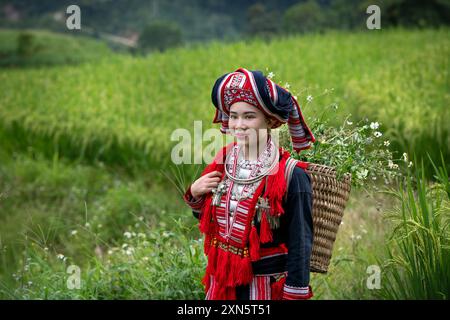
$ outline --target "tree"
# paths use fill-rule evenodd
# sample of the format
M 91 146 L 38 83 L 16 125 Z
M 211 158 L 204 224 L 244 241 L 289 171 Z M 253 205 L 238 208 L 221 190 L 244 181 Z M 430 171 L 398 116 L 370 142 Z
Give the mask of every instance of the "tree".
M 323 12 L 321 7 L 313 0 L 310 0 L 306 2 L 299 3 L 291 7 L 285 12 L 284 25 L 285 30 L 289 33 L 302 33 L 320 30 L 322 30 L 324 26 L 326 20 Z
M 169 48 L 178 46 L 182 44 L 182 35 L 180 27 L 175 24 L 168 22 L 163 21 L 159 21 L 151 24 L 145 27 L 139 38 L 139 47 L 141 51 L 146 52 L 150 51 L 155 50 L 163 51 Z
M 256 3 L 248 8 L 247 13 L 247 34 L 268 39 L 275 35 L 279 32 L 280 26 L 279 20 L 277 16 L 277 12 L 268 12 L 265 6 L 259 3 Z

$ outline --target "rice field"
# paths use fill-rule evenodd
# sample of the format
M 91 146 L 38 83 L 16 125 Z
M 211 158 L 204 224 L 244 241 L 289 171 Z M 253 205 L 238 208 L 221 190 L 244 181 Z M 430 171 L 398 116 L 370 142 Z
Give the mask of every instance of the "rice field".
M 127 167 L 153 168 L 170 164 L 169 151 L 174 144 L 170 139 L 171 132 L 179 127 L 193 131 L 193 120 L 202 120 L 204 129 L 212 128 L 213 108 L 210 98 L 212 83 L 219 75 L 242 66 L 274 73 L 274 80 L 283 85 L 289 84 L 291 92 L 296 94 L 302 104 L 306 104 L 306 97 L 310 96 L 315 99 L 305 112 L 307 117 L 315 117 L 327 104 L 336 103 L 339 107 L 341 119 L 350 113 L 355 119 L 368 118 L 381 123 L 388 131 L 387 136 L 398 150 L 415 152 L 422 156 L 428 152 L 438 161 L 440 149 L 447 158 L 450 154 L 450 137 L 447 124 L 449 119 L 449 82 L 448 77 L 450 48 L 447 28 L 436 31 L 408 31 L 404 30 L 356 33 L 333 33 L 287 38 L 266 43 L 258 41 L 248 43 L 240 42 L 232 44 L 212 43 L 206 46 L 175 50 L 142 58 L 126 57 L 108 57 L 96 63 L 37 70 L 3 70 L 0 76 L 2 91 L 0 98 L 0 130 L 11 150 L 25 149 L 30 145 L 51 156 L 55 151 L 67 157 L 101 161 Z

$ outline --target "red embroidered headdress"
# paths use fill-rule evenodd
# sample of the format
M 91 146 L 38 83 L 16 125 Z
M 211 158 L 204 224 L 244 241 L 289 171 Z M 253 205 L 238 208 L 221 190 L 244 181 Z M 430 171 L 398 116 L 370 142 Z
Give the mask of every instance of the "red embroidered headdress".
M 293 149 L 297 152 L 310 148 L 312 143 L 315 142 L 315 138 L 305 121 L 297 101 L 288 91 L 267 78 L 259 71 L 250 71 L 243 68 L 239 68 L 234 72 L 226 74 L 217 79 L 212 91 L 212 101 L 217 110 L 213 122 L 216 123 L 221 123 L 221 133 L 229 133 L 228 123 L 231 105 L 239 101 L 244 101 L 260 109 L 267 117 L 275 120 L 272 128 L 276 128 L 287 122 L 293 145 Z

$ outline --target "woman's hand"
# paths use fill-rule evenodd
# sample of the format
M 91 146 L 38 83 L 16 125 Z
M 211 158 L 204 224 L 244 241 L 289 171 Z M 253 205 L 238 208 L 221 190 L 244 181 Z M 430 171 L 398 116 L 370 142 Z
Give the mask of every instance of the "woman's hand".
M 221 180 L 222 173 L 218 171 L 214 171 L 207 174 L 206 174 L 195 181 L 191 186 L 191 193 L 194 198 L 199 198 L 203 195 L 208 193 L 212 191 L 212 189 L 216 188 Z

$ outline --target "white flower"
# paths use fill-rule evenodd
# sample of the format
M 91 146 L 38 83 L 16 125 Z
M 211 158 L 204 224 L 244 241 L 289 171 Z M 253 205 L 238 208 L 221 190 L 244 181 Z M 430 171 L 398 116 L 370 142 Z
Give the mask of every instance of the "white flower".
M 108 252 L 108 256 L 109 255 L 113 254 L 113 251 L 112 250 L 108 250 L 107 254 Z
M 267 78 L 272 79 L 275 75 L 273 72 L 269 72 L 269 75 L 268 73 Z
M 403 153 L 403 155 L 402 156 L 404 161 L 407 162 L 408 160 L 408 158 L 407 153 Z
M 361 235 L 357 235 L 356 238 L 356 240 L 360 240 L 362 238 Z
M 128 255 L 132 255 L 134 252 L 134 248 L 132 247 L 130 247 L 124 252 Z
M 412 161 L 410 161 L 408 165 L 408 167 L 412 167 L 413 165 Z
M 286 82 L 285 85 L 285 89 L 289 89 L 290 88 L 290 84 Z
M 377 129 L 378 129 L 379 125 L 379 123 L 377 122 L 373 122 L 370 124 L 370 128 L 374 130 Z
M 77 234 L 77 230 L 72 230 L 71 233 L 72 237 L 73 236 Z
M 349 125 L 352 125 L 354 123 L 350 121 L 347 121 L 348 126 Z
M 132 236 L 133 235 L 129 232 L 125 232 L 123 235 L 127 238 L 130 239 Z
M 90 223 L 86 222 L 85 225 L 86 228 L 89 228 L 90 227 Z
M 388 166 L 391 170 L 392 169 L 394 168 L 394 164 L 392 160 L 388 160 Z
M 375 133 L 374 131 L 374 136 L 377 137 L 377 138 L 382 136 L 382 133 L 377 131 Z
M 310 102 L 313 100 L 313 97 L 310 95 L 307 96 L 307 101 Z
M 384 141 L 384 146 L 389 146 L 390 145 L 390 141 L 389 140 L 385 140 L 387 141 Z
M 150 259 L 147 257 L 143 257 L 144 262 L 145 261 L 148 261 Z
M 361 179 L 362 180 L 366 178 L 368 174 L 368 170 L 366 169 L 365 169 L 358 171 L 357 174 L 358 179 Z
M 142 217 L 141 215 L 138 219 L 140 220 L 138 221 L 143 221 L 144 219 L 143 215 Z
M 63 254 L 59 254 L 58 253 L 57 258 L 64 261 L 64 263 L 67 259 L 68 258 L 63 255 Z

